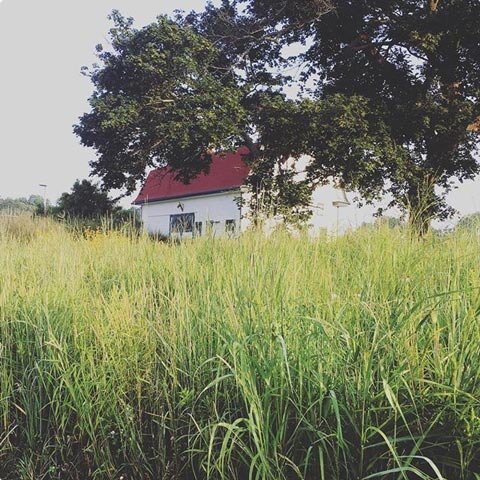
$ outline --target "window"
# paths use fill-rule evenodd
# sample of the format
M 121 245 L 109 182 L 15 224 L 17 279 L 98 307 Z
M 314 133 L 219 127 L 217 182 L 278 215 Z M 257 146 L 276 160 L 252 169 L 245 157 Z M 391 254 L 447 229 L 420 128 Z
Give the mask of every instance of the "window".
M 220 225 L 220 223 L 219 221 L 215 221 L 209 220 L 206 222 L 207 232 L 210 235 L 214 235 L 218 233 L 218 225 Z
M 203 222 L 199 221 L 200 222 L 195 222 L 195 235 L 200 236 L 202 235 L 203 231 Z
M 170 216 L 170 234 L 179 234 L 181 235 L 185 233 L 193 233 L 194 226 L 195 222 L 195 213 L 187 213 L 185 214 L 176 214 Z
M 236 231 L 236 221 L 232 219 L 228 219 L 230 220 L 226 220 L 225 229 L 227 234 L 234 234 Z

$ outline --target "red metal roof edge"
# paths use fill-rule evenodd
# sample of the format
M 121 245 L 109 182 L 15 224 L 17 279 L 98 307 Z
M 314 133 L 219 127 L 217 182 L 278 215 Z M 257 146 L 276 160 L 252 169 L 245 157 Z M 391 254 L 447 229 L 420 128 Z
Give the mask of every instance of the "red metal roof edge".
M 149 198 L 140 201 L 136 200 L 131 203 L 134 205 L 143 205 L 143 204 L 159 202 L 172 200 L 191 197 L 196 197 L 206 195 L 212 195 L 225 192 L 230 192 L 235 191 L 241 189 L 242 185 L 234 186 L 229 188 L 203 191 L 195 193 L 189 193 L 178 195 L 171 196 L 167 197 Z
M 167 167 L 159 168 L 151 171 L 148 176 L 137 197 L 131 204 L 139 205 L 166 200 L 212 194 L 241 188 L 250 171 L 250 167 L 243 160 L 249 153 L 248 148 L 244 146 L 234 151 L 221 152 L 213 155 L 209 174 L 202 173 L 187 184 L 175 179 L 175 172 Z

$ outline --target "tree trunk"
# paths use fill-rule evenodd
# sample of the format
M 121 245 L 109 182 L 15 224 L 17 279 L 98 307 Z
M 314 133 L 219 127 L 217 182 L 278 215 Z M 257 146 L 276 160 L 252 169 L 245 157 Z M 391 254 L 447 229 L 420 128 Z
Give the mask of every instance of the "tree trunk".
M 409 227 L 412 233 L 416 236 L 421 238 L 425 236 L 429 231 L 431 227 L 431 215 L 423 210 L 414 207 L 410 207 L 408 214 L 408 221 Z
M 434 182 L 429 178 L 424 178 L 410 187 L 407 197 L 408 219 L 409 226 L 413 234 L 419 237 L 425 236 L 429 231 L 431 227 L 431 222 L 437 211 L 437 201 L 434 189 Z

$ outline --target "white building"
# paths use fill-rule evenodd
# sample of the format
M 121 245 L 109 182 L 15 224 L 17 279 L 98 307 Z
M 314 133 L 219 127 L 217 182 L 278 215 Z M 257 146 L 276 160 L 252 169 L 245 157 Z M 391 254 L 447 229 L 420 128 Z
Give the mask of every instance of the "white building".
M 209 233 L 216 235 L 234 234 L 243 230 L 249 225 L 247 193 L 244 184 L 250 170 L 243 160 L 248 151 L 245 147 L 233 152 L 213 156 L 209 173 L 200 175 L 187 185 L 175 179 L 175 174 L 167 168 L 153 170 L 148 176 L 145 184 L 134 202 L 141 207 L 141 217 L 144 225 L 148 232 L 164 236 L 180 235 L 184 237 L 200 236 Z M 338 203 L 344 200 L 343 193 L 329 186 L 318 188 L 314 194 L 312 226 L 313 232 L 323 229 L 332 230 L 338 228 Z

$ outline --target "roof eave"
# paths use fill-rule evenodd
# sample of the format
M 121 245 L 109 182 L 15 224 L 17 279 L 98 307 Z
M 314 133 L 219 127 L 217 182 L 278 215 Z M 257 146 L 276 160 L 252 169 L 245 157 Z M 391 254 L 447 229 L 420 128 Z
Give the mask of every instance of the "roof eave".
M 218 189 L 193 193 L 187 193 L 180 195 L 167 196 L 152 198 L 148 198 L 144 200 L 135 200 L 131 205 L 144 205 L 150 203 L 160 202 L 163 201 L 176 200 L 184 198 L 192 197 L 205 196 L 234 191 L 241 191 L 242 185 L 237 186 L 230 187 L 228 188 Z

